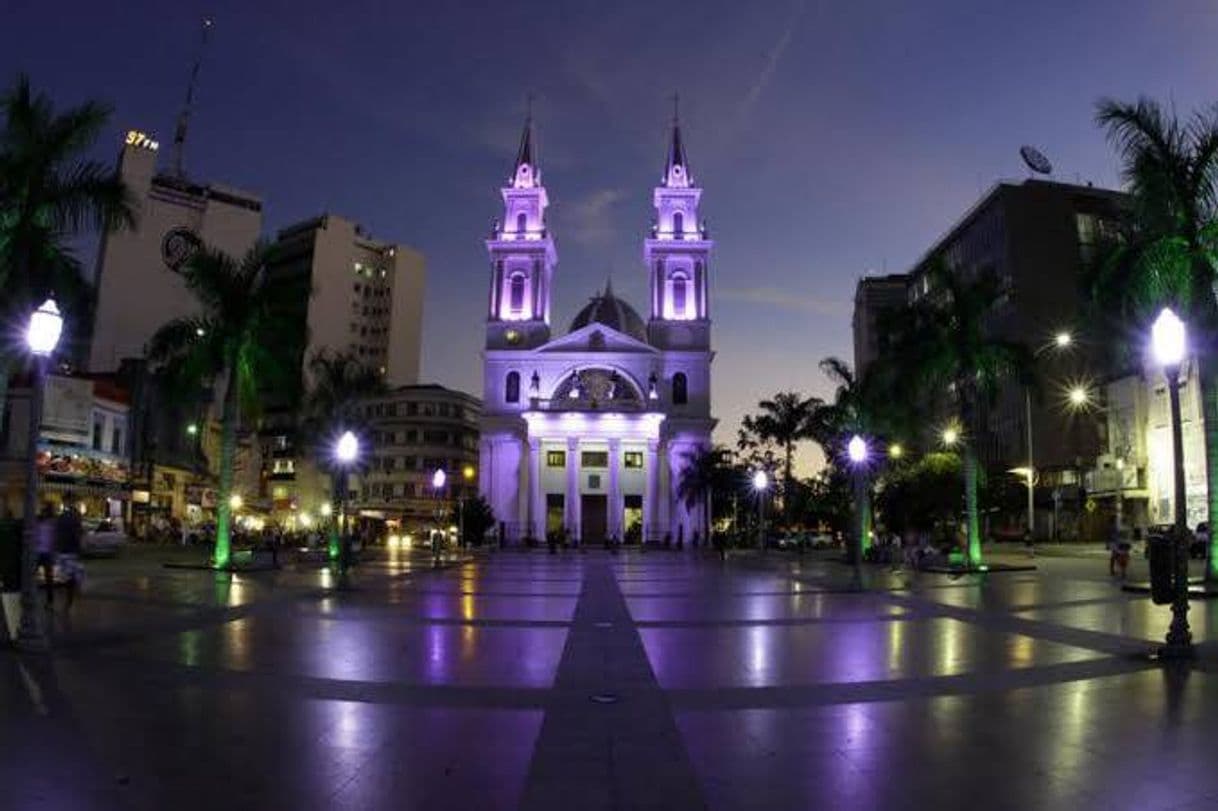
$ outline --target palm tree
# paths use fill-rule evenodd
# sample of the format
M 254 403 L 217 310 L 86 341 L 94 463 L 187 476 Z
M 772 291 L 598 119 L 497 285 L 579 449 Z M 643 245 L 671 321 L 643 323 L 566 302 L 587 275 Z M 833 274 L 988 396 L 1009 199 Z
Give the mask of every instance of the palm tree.
M 0 96 L 0 220 L 0 316 L 0 323 L 12 326 L 21 323 L 34 306 L 53 294 L 69 317 L 69 329 L 87 324 L 92 292 L 68 243 L 82 231 L 95 228 L 104 232 L 135 225 L 135 211 L 132 193 L 114 170 L 84 158 L 109 120 L 110 109 L 94 101 L 57 113 L 47 95 L 33 92 L 28 77 L 20 74 L 12 88 Z M 12 360 L 5 347 L 0 347 L 0 405 L 4 400 Z
M 682 499 L 690 512 L 700 507 L 702 511 L 707 543 L 712 541 L 713 496 L 717 493 L 721 494 L 730 490 L 734 472 L 730 464 L 730 452 L 722 446 L 703 447 L 683 453 L 683 466 L 677 483 L 678 497 Z
M 966 436 L 961 440 L 965 503 L 967 564 L 972 568 L 981 564 L 981 542 L 978 503 L 978 480 L 977 439 L 985 434 L 983 400 L 992 399 L 1003 379 L 1024 378 L 1031 364 L 1027 347 L 992 335 L 987 326 L 988 315 L 1003 289 L 996 275 L 985 272 L 968 281 L 939 261 L 929 269 L 932 295 L 924 298 L 908 313 L 892 362 L 904 391 L 933 398 L 939 391 L 952 390 Z
M 1218 366 L 1214 352 L 1218 342 L 1218 304 L 1214 295 L 1218 264 L 1218 108 L 1196 113 L 1183 123 L 1152 100 L 1143 98 L 1132 104 L 1106 99 L 1097 104 L 1096 121 L 1103 128 L 1122 161 L 1122 174 L 1133 202 L 1133 230 L 1097 273 L 1093 285 L 1096 301 L 1138 323 L 1149 323 L 1152 312 L 1169 303 L 1182 311 L 1194 338 L 1203 407 L 1208 489 L 1207 513 L 1210 527 L 1218 526 Z M 1207 578 L 1218 578 L 1218 533 L 1211 532 L 1211 545 L 1207 559 Z
M 238 426 L 242 416 L 256 415 L 261 393 L 289 382 L 289 366 L 275 348 L 292 327 L 291 295 L 286 295 L 281 285 L 270 289 L 266 282 L 271 249 L 260 242 L 239 260 L 205 245 L 184 264 L 181 271 L 185 284 L 197 299 L 201 312 L 196 316 L 175 319 L 161 327 L 150 341 L 149 355 L 179 392 L 196 391 L 207 385 L 222 386 L 220 463 L 215 544 L 212 563 L 218 568 L 228 567 L 231 557 L 231 499 Z
M 848 364 L 836 357 L 826 357 L 819 363 L 820 368 L 836 386 L 833 402 L 822 405 L 815 410 L 811 420 L 813 437 L 821 446 L 828 462 L 836 467 L 843 467 L 845 462 L 845 444 L 853 434 L 867 435 L 874 431 L 872 411 L 865 397 L 862 382 L 856 377 Z M 849 471 L 852 480 L 853 510 L 855 516 L 854 541 L 849 550 L 849 557 L 852 561 L 860 560 L 870 544 L 872 533 L 872 511 L 865 469 Z
M 778 392 L 773 398 L 760 401 L 758 405 L 761 414 L 744 416 L 742 425 L 745 432 L 754 434 L 763 441 L 772 441 L 782 448 L 784 456 L 784 477 L 783 481 L 784 503 L 784 514 L 789 518 L 793 499 L 784 496 L 793 489 L 793 461 L 795 446 L 801 441 L 814 438 L 813 415 L 823 403 L 819 398 L 812 397 L 806 398 L 798 392 Z
M 334 352 L 322 348 L 308 361 L 308 371 L 311 384 L 304 398 L 302 428 L 302 438 L 313 450 L 320 467 L 328 473 L 331 483 L 332 514 L 337 516 L 340 505 L 340 474 L 344 490 L 347 471 L 335 467 L 331 453 L 331 442 L 345 431 L 352 430 L 358 435 L 367 435 L 366 424 L 360 407 L 364 398 L 386 391 L 384 380 L 376 370 L 362 361 L 353 352 Z M 336 519 L 331 523 L 329 539 L 329 554 L 332 560 L 340 554 Z

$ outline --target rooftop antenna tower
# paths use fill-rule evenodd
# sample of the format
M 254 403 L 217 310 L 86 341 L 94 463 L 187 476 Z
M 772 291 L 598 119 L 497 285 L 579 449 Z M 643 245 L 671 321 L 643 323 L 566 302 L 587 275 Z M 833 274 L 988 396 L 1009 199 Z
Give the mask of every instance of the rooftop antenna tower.
M 203 16 L 202 21 L 200 44 L 191 71 L 184 103 L 177 122 L 173 144 L 173 172 L 179 178 L 184 177 L 183 162 L 183 151 L 193 104 L 193 98 L 198 76 L 211 29 L 213 25 L 213 19 L 209 16 Z

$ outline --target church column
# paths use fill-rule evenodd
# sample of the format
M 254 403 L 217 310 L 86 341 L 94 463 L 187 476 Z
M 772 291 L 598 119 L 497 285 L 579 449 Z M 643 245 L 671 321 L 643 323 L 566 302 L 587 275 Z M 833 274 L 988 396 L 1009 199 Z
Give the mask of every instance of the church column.
M 540 439 L 532 437 L 527 440 L 527 451 L 529 459 L 527 524 L 528 534 L 540 540 L 544 540 L 544 523 L 545 519 L 541 484 L 541 456 Z
M 566 525 L 573 539 L 579 539 L 581 535 L 581 511 L 579 477 L 579 438 L 568 438 L 567 448 L 566 486 L 565 505 Z
M 622 537 L 622 528 L 621 524 L 623 508 L 620 486 L 621 442 L 619 438 L 609 438 L 608 505 L 608 517 L 607 526 L 609 534 L 621 541 Z
M 667 442 L 660 442 L 657 451 L 658 470 L 657 493 L 657 500 L 658 504 L 657 515 L 658 522 L 657 533 L 660 539 L 668 532 L 673 531 L 671 510 L 672 504 L 670 478 L 670 469 Z M 675 531 L 673 538 L 675 542 Z
M 657 448 L 658 440 L 648 440 L 645 461 L 645 468 L 646 482 L 644 494 L 644 543 L 654 539 L 657 533 L 661 536 L 658 505 L 659 477 Z

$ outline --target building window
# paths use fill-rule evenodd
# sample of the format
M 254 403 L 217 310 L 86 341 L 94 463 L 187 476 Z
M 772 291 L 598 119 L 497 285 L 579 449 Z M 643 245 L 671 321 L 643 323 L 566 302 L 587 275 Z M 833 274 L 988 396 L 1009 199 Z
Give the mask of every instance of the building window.
M 524 307 L 525 287 L 525 278 L 523 274 L 517 273 L 512 276 L 510 280 L 509 301 L 509 308 L 514 313 L 518 313 L 522 311 Z
M 678 211 L 673 213 L 673 230 L 675 239 L 682 239 L 684 230 L 683 225 L 683 213 Z
M 505 401 L 508 403 L 518 403 L 520 398 L 520 377 L 519 373 L 515 371 L 510 371 L 506 377 L 505 390 Z
M 516 230 L 519 235 L 524 235 L 527 227 L 527 214 L 523 212 L 517 214 L 516 223 Z
M 688 403 L 687 378 L 685 374 L 678 372 L 672 377 L 672 402 L 679 405 Z
M 120 454 L 123 452 L 122 431 L 119 426 L 113 426 L 111 436 L 111 445 L 110 449 L 113 454 Z
M 609 456 L 608 451 L 583 451 L 581 454 L 581 466 L 585 468 L 608 468 Z
M 547 467 L 556 468 L 564 468 L 566 464 L 566 452 L 561 450 L 549 450 L 546 454 L 546 463 Z
M 93 432 L 92 447 L 96 450 L 102 450 L 104 433 L 104 425 L 102 420 L 95 418 L 93 424 Z
M 682 274 L 675 274 L 672 278 L 672 297 L 673 313 L 676 318 L 684 318 L 686 309 L 687 299 L 687 278 Z
M 643 469 L 643 453 L 639 451 L 625 451 L 623 459 L 623 466 L 627 469 Z

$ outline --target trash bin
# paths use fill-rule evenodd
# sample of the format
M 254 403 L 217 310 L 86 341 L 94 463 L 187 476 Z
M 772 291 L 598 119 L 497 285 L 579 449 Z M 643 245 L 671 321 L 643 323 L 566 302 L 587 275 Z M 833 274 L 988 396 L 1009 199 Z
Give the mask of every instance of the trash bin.
M 1174 534 L 1170 532 L 1160 533 L 1156 532 L 1149 535 L 1147 540 L 1150 577 L 1151 596 L 1153 603 L 1161 605 L 1170 604 L 1175 598 L 1174 574 Z

